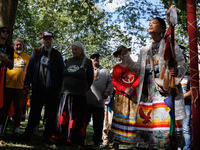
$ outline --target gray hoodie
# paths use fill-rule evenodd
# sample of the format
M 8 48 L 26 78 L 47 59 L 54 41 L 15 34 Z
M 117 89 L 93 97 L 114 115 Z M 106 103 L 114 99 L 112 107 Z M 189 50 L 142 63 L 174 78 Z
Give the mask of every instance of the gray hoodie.
M 86 95 L 87 101 L 88 106 L 95 107 L 104 107 L 104 99 L 102 98 L 103 94 L 109 95 L 108 96 L 112 94 L 113 90 L 113 88 L 111 80 L 111 75 L 109 71 L 101 66 L 99 68 L 98 77 L 97 75 L 98 80 L 94 80 L 92 85 L 91 85 L 90 89 L 87 93 Z M 96 71 L 94 68 L 94 72 Z

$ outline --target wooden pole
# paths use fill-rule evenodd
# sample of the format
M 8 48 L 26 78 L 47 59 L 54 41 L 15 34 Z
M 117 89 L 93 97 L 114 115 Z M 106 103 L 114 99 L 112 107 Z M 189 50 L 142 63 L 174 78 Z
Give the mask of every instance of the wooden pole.
M 196 1 L 194 0 L 187 0 L 187 12 L 188 26 L 189 44 L 190 63 L 190 72 L 191 86 L 192 92 L 191 97 L 192 117 L 193 135 L 193 150 L 199 150 L 200 146 L 200 141 L 199 143 L 200 135 L 200 111 L 199 92 L 199 78 L 198 59 L 198 54 L 197 35 L 197 30 L 196 11 Z

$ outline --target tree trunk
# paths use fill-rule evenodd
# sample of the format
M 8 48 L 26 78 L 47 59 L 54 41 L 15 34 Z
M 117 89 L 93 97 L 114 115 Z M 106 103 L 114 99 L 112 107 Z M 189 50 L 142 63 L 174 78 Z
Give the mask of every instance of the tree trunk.
M 0 27 L 6 26 L 9 30 L 10 34 L 9 35 L 8 43 L 11 44 L 12 40 L 13 26 L 15 22 L 16 10 L 17 10 L 18 0 L 0 0 Z

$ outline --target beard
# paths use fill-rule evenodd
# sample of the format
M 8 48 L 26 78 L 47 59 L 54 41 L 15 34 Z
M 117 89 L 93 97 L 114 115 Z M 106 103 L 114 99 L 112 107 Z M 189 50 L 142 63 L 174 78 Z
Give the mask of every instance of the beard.
M 97 67 L 99 66 L 99 62 L 97 61 L 95 61 L 93 62 L 94 66 L 98 66 Z
M 48 45 L 44 45 L 46 51 L 50 52 L 51 48 L 52 50 L 53 44 L 49 45 L 48 47 Z
M 20 54 L 24 51 L 22 50 L 17 50 L 15 52 L 18 54 Z

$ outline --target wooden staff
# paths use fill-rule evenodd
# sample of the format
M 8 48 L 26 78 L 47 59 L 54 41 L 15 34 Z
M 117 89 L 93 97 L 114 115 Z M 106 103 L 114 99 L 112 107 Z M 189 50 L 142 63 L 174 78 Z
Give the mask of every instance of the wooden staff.
M 199 92 L 199 73 L 198 64 L 199 66 L 198 59 L 198 53 L 197 34 L 197 29 L 196 10 L 196 1 L 194 0 L 187 0 L 187 12 L 188 26 L 189 44 L 190 63 L 190 73 L 191 87 L 190 89 L 192 90 L 191 97 L 192 114 L 193 138 L 193 150 L 199 150 L 200 146 L 200 141 L 199 143 L 200 135 L 200 111 Z

